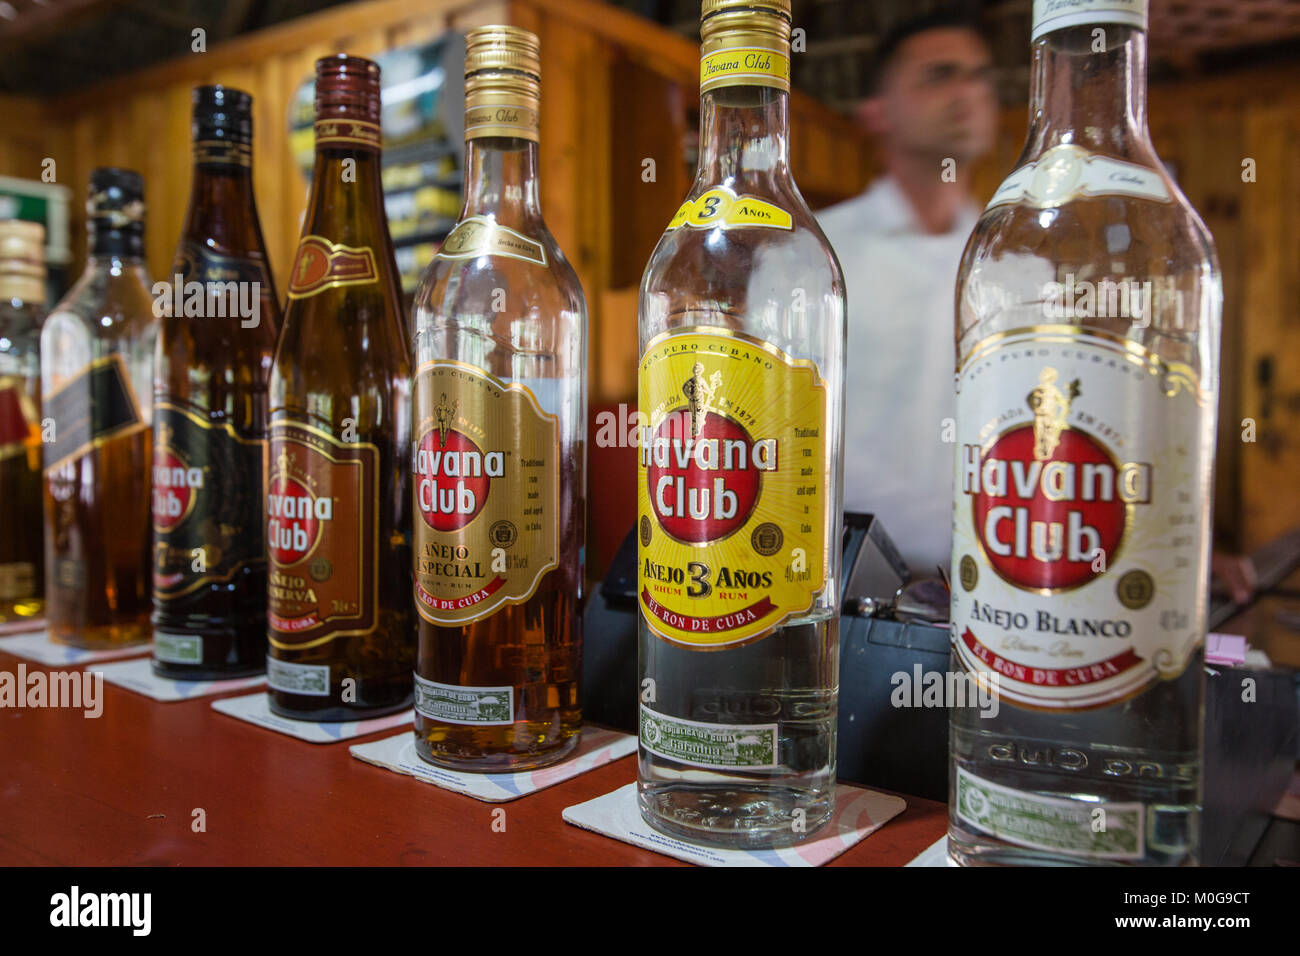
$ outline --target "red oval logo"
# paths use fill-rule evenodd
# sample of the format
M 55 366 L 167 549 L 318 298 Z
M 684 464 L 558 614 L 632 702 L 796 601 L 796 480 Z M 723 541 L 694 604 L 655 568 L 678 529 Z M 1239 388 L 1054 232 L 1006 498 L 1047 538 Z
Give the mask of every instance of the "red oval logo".
M 155 452 L 152 480 L 152 512 L 154 528 L 164 533 L 175 528 L 188 516 L 195 504 L 202 485 L 202 473 L 200 469 L 189 468 L 185 462 L 169 448 L 162 447 Z
M 1127 506 L 1123 498 L 1125 477 L 1105 448 L 1085 432 L 1070 427 L 1062 430 L 1050 457 L 1035 458 L 1035 427 L 1026 424 L 1006 432 L 981 458 L 980 492 L 973 496 L 975 528 L 991 566 L 1009 583 L 1027 589 L 1056 589 L 1077 587 L 1095 578 L 1116 560 L 1127 522 Z
M 504 464 L 504 454 L 498 451 L 486 453 L 470 438 L 458 431 L 447 429 L 443 440 L 443 432 L 435 428 L 424 435 L 417 447 L 414 465 L 416 508 L 428 527 L 441 532 L 456 531 L 466 526 L 481 512 L 488 498 L 492 477 L 501 477 Z
M 295 478 L 279 475 L 271 480 L 267 498 L 267 537 L 268 553 L 277 565 L 288 566 L 301 562 L 311 553 L 320 537 L 321 522 L 332 518 L 332 498 L 318 498 L 301 482 Z
M 762 470 L 775 470 L 774 443 L 756 442 L 740 424 L 714 411 L 706 415 L 697 435 L 692 435 L 690 412 L 683 410 L 669 414 L 654 432 L 647 470 L 647 488 L 655 514 L 667 533 L 681 542 L 696 544 L 719 540 L 744 527 L 758 500 Z

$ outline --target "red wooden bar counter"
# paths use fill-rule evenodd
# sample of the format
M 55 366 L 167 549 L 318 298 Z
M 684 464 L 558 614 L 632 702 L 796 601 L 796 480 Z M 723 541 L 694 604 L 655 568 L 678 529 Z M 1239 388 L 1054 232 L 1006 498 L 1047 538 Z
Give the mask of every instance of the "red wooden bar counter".
M 521 865 L 688 865 L 564 823 L 561 810 L 635 781 L 634 755 L 511 803 L 489 804 L 357 761 L 347 752 L 350 744 L 390 736 L 394 729 L 334 744 L 310 744 L 214 712 L 210 697 L 174 703 L 157 702 L 104 682 L 102 716 L 93 720 L 74 709 L 0 709 L 0 865 Z M 944 804 L 904 795 L 909 808 L 828 865 L 903 865 L 942 836 L 947 825 Z M 4 653 L 0 637 L 0 669 L 15 673 L 21 661 L 30 673 L 42 666 Z M 191 830 L 196 807 L 205 811 L 206 833 Z M 493 832 L 493 809 L 505 809 L 505 832 Z

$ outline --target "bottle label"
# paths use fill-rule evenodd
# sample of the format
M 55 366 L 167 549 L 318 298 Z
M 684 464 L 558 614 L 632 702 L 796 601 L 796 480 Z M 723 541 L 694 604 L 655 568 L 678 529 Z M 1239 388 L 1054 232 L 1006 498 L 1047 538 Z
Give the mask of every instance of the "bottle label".
M 116 437 L 128 435 L 147 428 L 121 355 L 115 354 L 94 361 L 56 389 L 43 396 L 43 414 L 54 423 L 53 440 L 44 443 L 44 469 L 49 472 Z
M 236 256 L 221 247 L 211 248 L 190 240 L 183 240 L 178 250 L 175 269 L 184 282 L 221 283 L 234 282 L 245 283 L 259 292 L 271 289 L 271 280 L 265 259 L 259 254 Z M 195 313 L 192 308 L 175 311 L 171 314 L 204 317 L 212 313 L 206 307 L 207 301 L 205 297 L 203 312 Z M 227 309 L 225 315 L 239 314 L 234 310 Z M 186 305 L 189 298 L 186 294 Z
M 768 635 L 789 617 L 808 611 L 824 588 L 827 566 L 826 512 L 834 471 L 827 438 L 827 389 L 812 361 L 795 359 L 755 337 L 717 328 L 691 327 L 658 335 L 647 346 L 639 365 L 639 412 L 641 419 L 638 477 L 639 593 L 644 620 L 658 636 L 690 646 L 708 648 L 742 643 Z
M 302 650 L 344 637 L 368 634 L 375 629 L 378 582 L 378 448 L 370 443 L 338 441 L 317 428 L 291 421 L 272 421 L 270 428 L 268 477 L 266 499 L 268 574 L 268 640 L 273 648 Z
M 539 140 L 540 122 L 537 99 L 524 98 L 512 91 L 486 89 L 473 92 L 468 98 L 465 109 L 465 140 L 481 137 L 499 137 L 522 138 L 535 142 Z
M 314 125 L 315 145 L 317 149 L 324 147 L 360 148 L 380 150 L 382 142 L 382 132 L 379 124 L 357 120 L 336 118 L 316 121 Z
M 153 593 L 156 602 L 174 601 L 199 589 L 235 579 L 245 569 L 264 566 L 265 554 L 261 528 L 261 480 L 265 467 L 266 441 L 241 437 L 230 424 L 213 422 L 206 414 L 164 399 L 155 403 L 155 436 L 152 481 L 152 516 L 154 535 Z
M 1148 22 L 1148 0 L 1034 0 L 1033 5 L 1031 42 L 1052 31 L 1088 24 L 1122 24 L 1146 30 Z
M 645 749 L 661 757 L 699 767 L 725 770 L 738 768 L 747 770 L 770 769 L 778 766 L 777 757 L 778 724 L 727 725 L 697 722 L 658 713 L 642 705 L 639 714 L 639 741 Z
M 355 248 L 335 243 L 316 235 L 307 235 L 300 242 L 291 271 L 288 295 L 294 299 L 307 298 L 328 289 L 345 286 L 371 284 L 378 281 L 378 271 L 373 250 L 367 247 Z
M 694 200 L 687 199 L 679 208 L 668 225 L 668 231 L 683 226 L 706 228 L 764 227 L 790 230 L 794 227 L 791 213 L 770 202 L 751 196 L 740 196 L 725 185 L 710 189 Z
M 1080 198 L 1111 196 L 1130 197 L 1168 203 L 1173 199 L 1159 172 L 1150 168 L 1089 152 L 1075 145 L 1059 145 L 1048 150 L 1038 159 L 1016 169 L 1004 180 L 987 205 L 986 210 L 1003 205 L 1022 203 L 1037 208 L 1049 208 L 1061 206 Z
M 330 680 L 330 668 L 326 665 L 307 665 L 278 660 L 274 656 L 268 655 L 267 662 L 267 683 L 271 689 L 286 693 L 320 697 L 329 696 Z
M 24 379 L 14 376 L 0 376 L 0 461 L 26 454 L 31 447 L 39 448 L 40 438 L 39 416 L 34 402 L 27 392 L 27 384 Z
M 535 241 L 514 230 L 496 223 L 484 217 L 471 216 L 458 223 L 442 243 L 435 257 L 450 260 L 474 258 L 484 255 L 502 256 L 545 266 L 547 262 L 545 251 L 541 243 Z
M 768 39 L 761 34 L 748 37 L 760 45 L 740 45 L 746 37 L 734 37 L 738 45 L 705 53 L 700 60 L 700 80 L 702 93 L 721 87 L 742 85 L 765 86 L 786 91 L 790 90 L 790 61 L 787 44 L 780 44 L 780 50 L 763 44 Z M 774 45 L 781 41 L 771 40 Z
M 973 672 L 997 671 L 1001 698 L 1028 707 L 1069 710 L 1102 706 L 1137 694 L 1155 681 L 1179 676 L 1204 638 L 1205 522 L 1202 465 L 1210 441 L 1213 397 L 1203 392 L 1191 368 L 1167 363 L 1131 340 L 1067 326 L 1043 326 L 999 334 L 978 345 L 958 373 L 952 610 L 952 645 L 963 666 Z
M 203 640 L 200 635 L 171 633 L 154 631 L 154 659 L 165 663 L 186 664 L 201 664 L 203 660 Z
M 476 367 L 453 361 L 435 361 L 422 366 L 415 379 L 418 438 L 413 459 L 415 528 L 414 573 L 415 604 L 422 618 L 439 626 L 460 626 L 488 617 L 503 606 L 528 601 L 548 571 L 558 566 L 559 477 L 560 455 L 558 418 L 543 411 L 532 391 L 518 383 L 508 384 Z
M 15 601 L 35 597 L 36 585 L 35 565 L 30 562 L 13 562 L 9 563 L 0 563 L 0 601 Z
M 507 725 L 513 723 L 514 705 L 514 690 L 513 686 L 487 687 L 468 687 L 443 684 L 427 680 L 415 674 L 415 710 L 424 717 L 434 720 L 451 723 L 482 726 Z

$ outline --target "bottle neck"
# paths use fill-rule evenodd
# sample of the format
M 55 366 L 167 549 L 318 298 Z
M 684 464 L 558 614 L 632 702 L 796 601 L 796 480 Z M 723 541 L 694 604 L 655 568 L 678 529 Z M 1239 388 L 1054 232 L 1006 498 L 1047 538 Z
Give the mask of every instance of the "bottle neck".
M 470 216 L 489 216 L 506 225 L 539 219 L 541 215 L 538 191 L 538 147 L 536 142 L 518 137 L 493 137 L 473 137 L 466 141 L 464 184 L 465 199 L 461 214 L 461 220 Z
M 89 263 L 101 265 L 117 262 L 132 265 L 142 264 L 144 254 L 143 233 L 143 226 L 113 227 L 97 221 L 92 221 L 90 228 L 88 245 Z
M 701 95 L 701 128 L 699 152 L 699 178 L 705 185 L 728 185 L 738 193 L 775 191 L 778 185 L 789 180 L 789 134 L 788 93 L 773 87 L 753 85 L 720 86 Z
M 1121 156 L 1149 150 L 1146 113 L 1146 32 L 1140 29 L 1120 24 L 1092 24 L 1061 29 L 1045 34 L 1032 45 L 1029 150 L 1034 156 L 1064 143 Z
M 229 164 L 195 163 L 189 206 L 183 236 L 191 238 L 208 238 L 208 234 L 234 217 L 242 217 L 245 212 L 254 209 L 252 167 Z M 205 234 L 197 237 L 196 231 Z
M 306 222 L 306 233 L 318 235 L 333 242 L 351 245 L 389 244 L 384 206 L 380 152 L 374 149 L 327 147 L 317 148 Z

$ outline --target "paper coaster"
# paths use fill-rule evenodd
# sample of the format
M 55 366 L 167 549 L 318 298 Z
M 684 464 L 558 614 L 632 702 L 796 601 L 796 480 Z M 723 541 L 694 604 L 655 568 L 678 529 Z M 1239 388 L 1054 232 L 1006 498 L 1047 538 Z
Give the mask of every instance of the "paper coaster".
M 377 731 L 414 724 L 414 712 L 410 709 L 381 717 L 358 721 L 320 722 L 296 720 L 283 717 L 270 712 L 267 693 L 259 693 L 213 701 L 211 705 L 215 710 L 256 725 L 313 743 L 331 743 L 364 735 Z
M 903 798 L 843 784 L 836 785 L 836 810 L 821 835 L 800 846 L 771 850 L 718 849 L 689 842 L 654 831 L 641 818 L 636 799 L 637 784 L 633 783 L 588 802 L 566 808 L 562 815 L 565 822 L 650 850 L 685 861 L 708 866 L 734 866 L 809 867 L 822 865 L 860 841 L 907 807 Z
M 914 859 L 907 863 L 904 867 L 944 867 L 957 865 L 948 854 L 948 839 L 945 835 L 920 853 Z
M 44 630 L 0 638 L 0 651 L 48 665 L 79 665 L 96 661 L 119 659 L 151 653 L 151 646 L 149 642 L 108 650 L 88 650 L 55 643 L 47 638 Z
M 159 701 L 172 702 L 207 696 L 257 686 L 266 681 L 264 674 L 228 680 L 177 680 L 159 676 L 153 671 L 151 658 L 145 658 L 104 665 L 97 669 L 107 682 L 123 687 Z
M 416 754 L 413 731 L 374 742 L 350 746 L 349 750 L 357 759 L 487 802 L 503 802 L 513 800 L 571 778 L 635 752 L 637 748 L 636 737 L 605 729 L 585 728 L 576 752 L 562 762 L 532 771 L 496 773 L 474 773 L 454 771 L 429 764 Z

